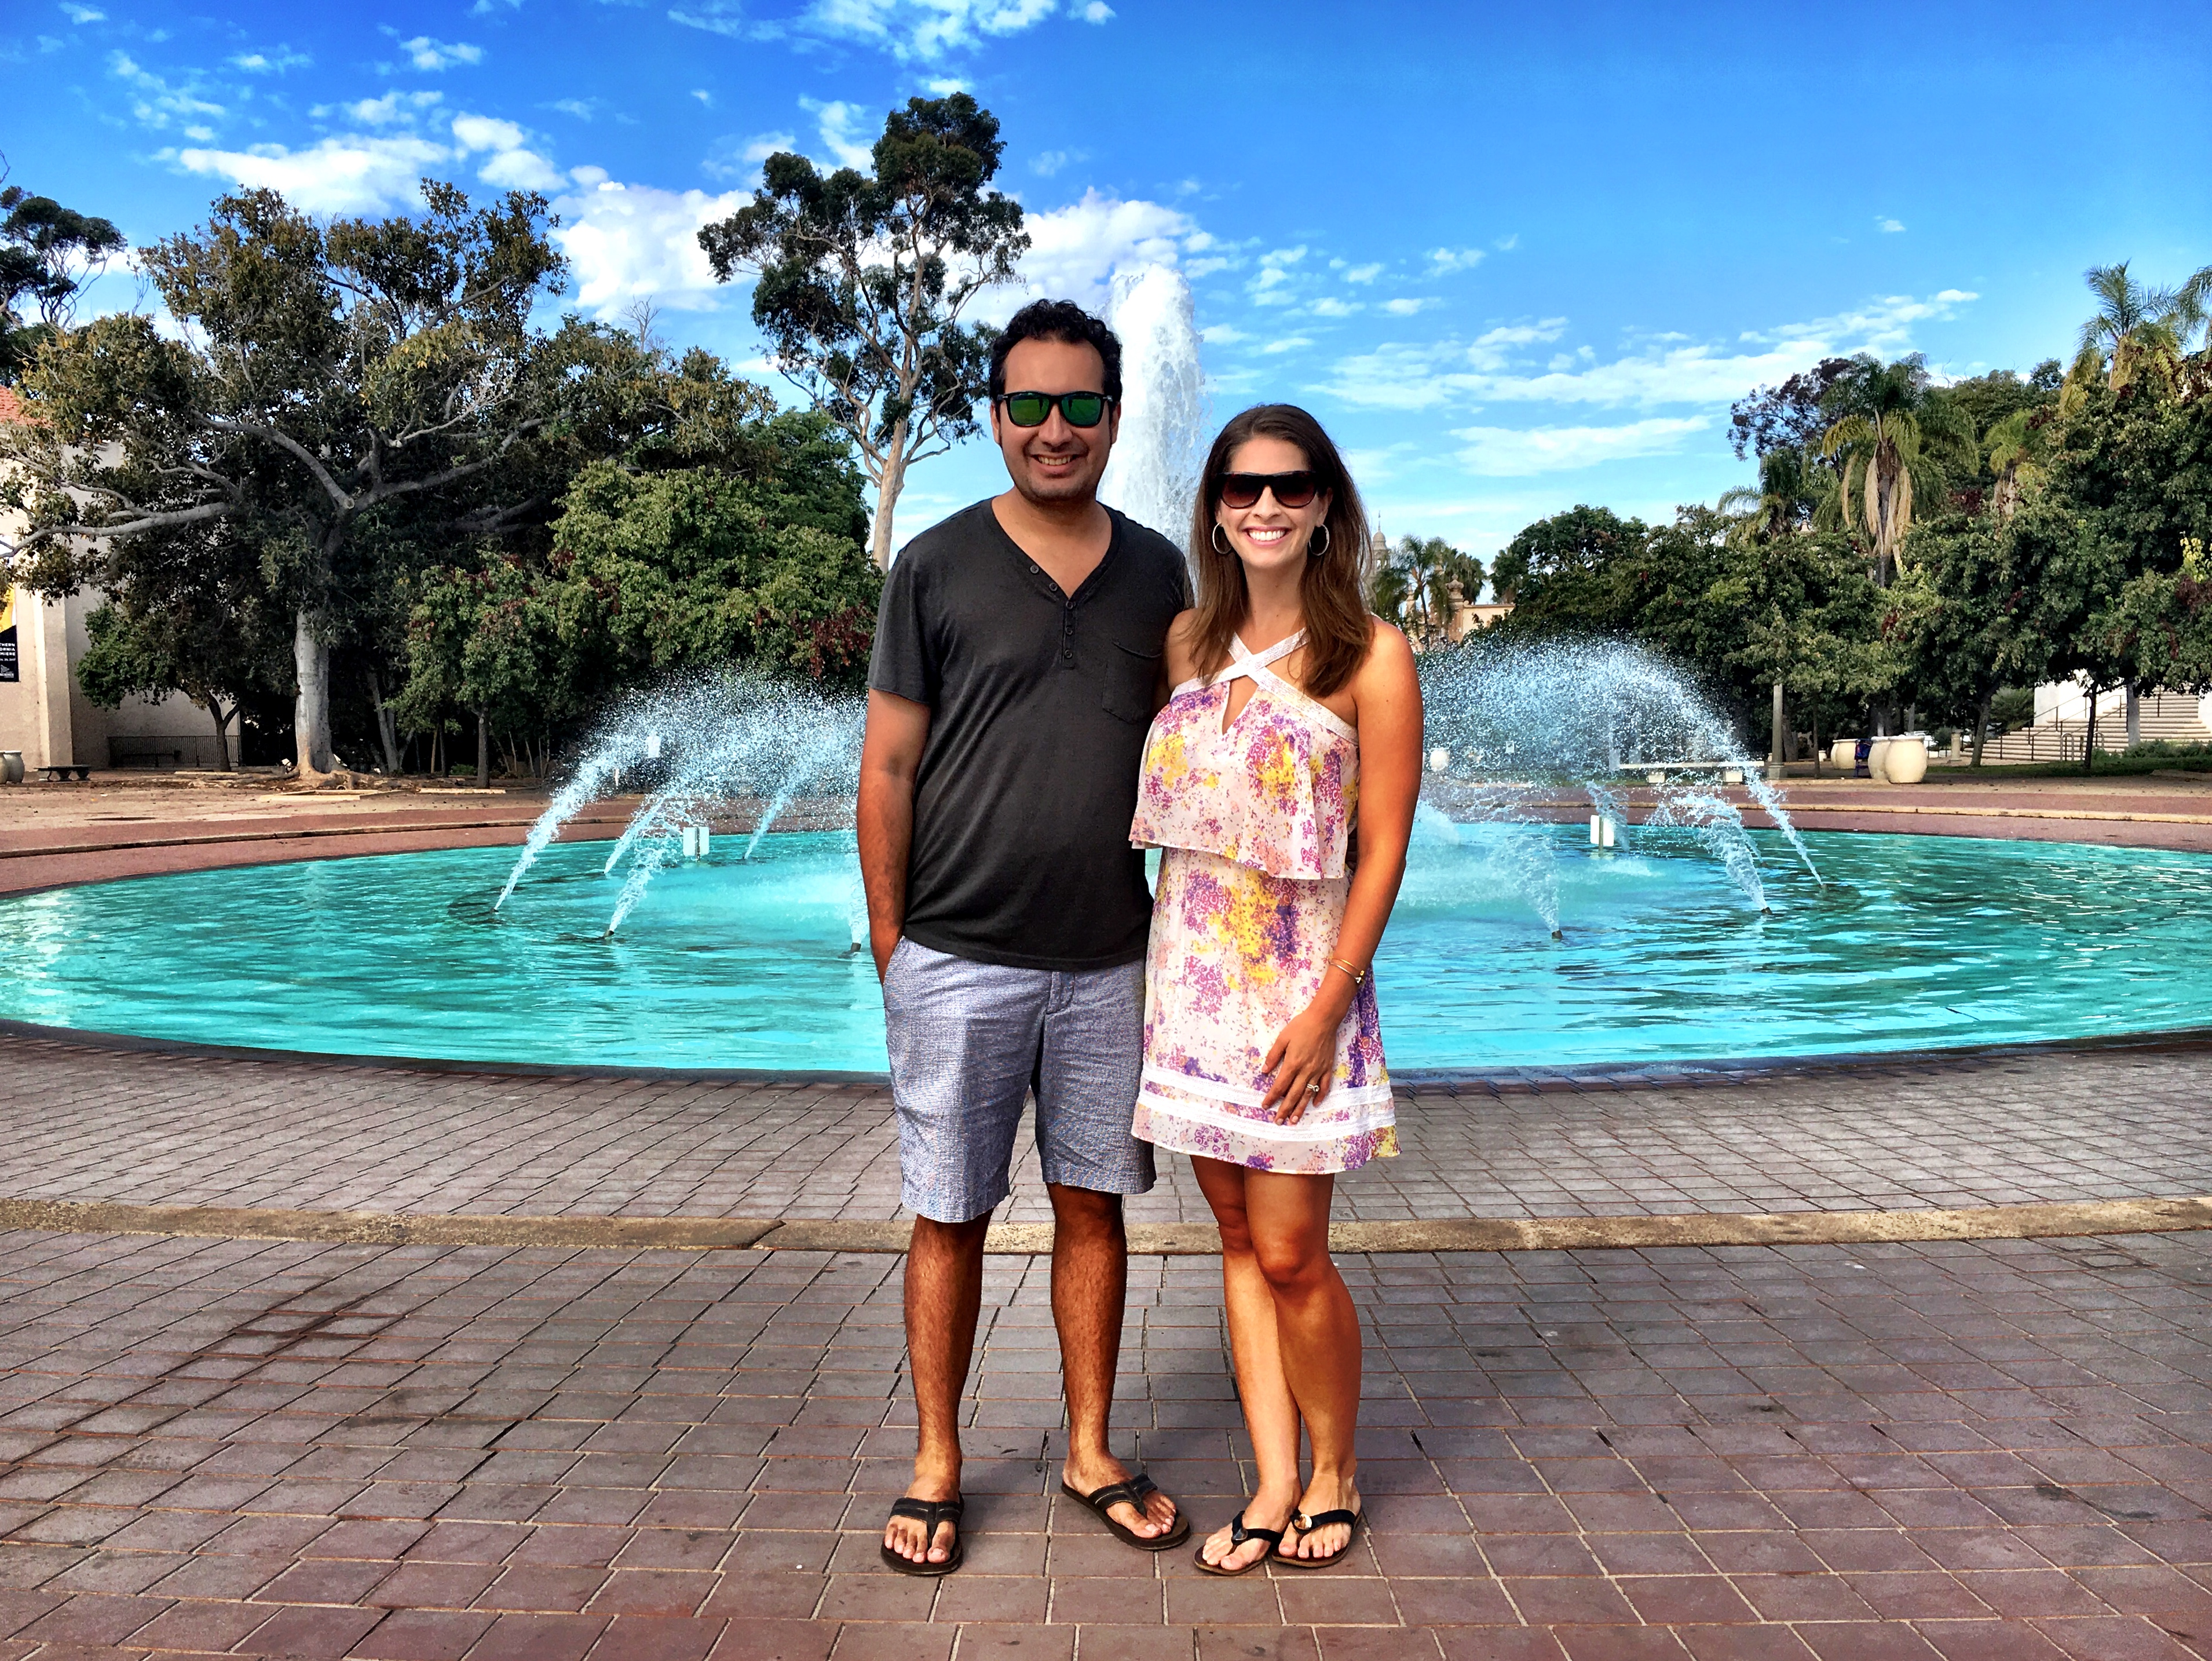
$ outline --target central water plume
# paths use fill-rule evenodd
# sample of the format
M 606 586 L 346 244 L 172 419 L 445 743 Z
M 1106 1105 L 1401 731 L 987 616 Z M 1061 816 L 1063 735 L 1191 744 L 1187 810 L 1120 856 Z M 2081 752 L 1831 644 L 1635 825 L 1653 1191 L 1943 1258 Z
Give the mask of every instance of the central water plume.
M 1115 447 L 1099 488 L 1099 498 L 1182 546 L 1187 538 L 1209 420 L 1192 293 L 1185 278 L 1173 269 L 1156 265 L 1115 275 L 1109 319 L 1124 347 L 1124 398 Z

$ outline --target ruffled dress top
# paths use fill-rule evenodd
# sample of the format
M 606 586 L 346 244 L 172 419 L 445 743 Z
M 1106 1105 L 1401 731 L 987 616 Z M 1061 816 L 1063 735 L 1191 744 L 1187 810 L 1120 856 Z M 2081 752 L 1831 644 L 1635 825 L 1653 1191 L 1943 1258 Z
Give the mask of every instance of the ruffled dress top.
M 1262 1065 L 1279 1031 L 1313 1001 L 1334 951 L 1348 892 L 1358 782 L 1357 731 L 1270 667 L 1304 642 L 1303 630 L 1257 655 L 1236 641 L 1233 661 L 1212 679 L 1184 682 L 1154 720 L 1147 740 L 1132 843 L 1163 849 L 1147 958 L 1144 1063 L 1133 1134 L 1158 1146 L 1266 1171 L 1314 1175 L 1346 1171 L 1398 1151 L 1372 975 L 1362 982 L 1338 1031 L 1334 1082 L 1295 1123 L 1281 1124 L 1261 1104 L 1272 1079 Z M 1255 689 L 1234 720 L 1228 719 L 1231 687 L 1248 677 Z

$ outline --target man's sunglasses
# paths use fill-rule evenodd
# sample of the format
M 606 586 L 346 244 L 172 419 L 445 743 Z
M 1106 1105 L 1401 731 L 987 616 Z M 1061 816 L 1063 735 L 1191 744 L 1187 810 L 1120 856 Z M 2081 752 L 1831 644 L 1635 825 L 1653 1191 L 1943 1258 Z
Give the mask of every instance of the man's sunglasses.
M 1056 405 L 1069 426 L 1081 429 L 1098 425 L 1113 400 L 1102 393 L 1091 392 L 1072 392 L 1056 395 L 1031 391 L 1006 393 L 1000 402 L 1008 419 L 1018 427 L 1032 429 L 1045 423 Z
M 1219 500 L 1223 506 L 1239 511 L 1255 507 L 1264 491 L 1272 491 L 1278 506 L 1290 509 L 1302 508 L 1312 502 L 1320 490 L 1315 474 L 1308 470 L 1272 474 L 1229 472 L 1222 478 Z

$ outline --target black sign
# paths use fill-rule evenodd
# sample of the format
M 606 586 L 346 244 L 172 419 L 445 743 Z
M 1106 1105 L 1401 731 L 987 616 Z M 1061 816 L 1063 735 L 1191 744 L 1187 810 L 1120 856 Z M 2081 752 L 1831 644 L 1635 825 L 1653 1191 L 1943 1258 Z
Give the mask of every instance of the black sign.
M 15 599 L 12 587 L 0 584 L 0 682 L 12 683 L 20 681 L 17 633 L 15 623 Z

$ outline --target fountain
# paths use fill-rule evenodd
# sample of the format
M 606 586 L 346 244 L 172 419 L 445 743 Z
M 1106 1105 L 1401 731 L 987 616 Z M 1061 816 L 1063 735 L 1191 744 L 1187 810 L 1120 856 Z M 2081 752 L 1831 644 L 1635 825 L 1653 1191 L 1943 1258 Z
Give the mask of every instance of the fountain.
M 1182 546 L 1187 540 L 1194 493 L 1210 424 L 1191 290 L 1179 271 L 1155 265 L 1115 275 L 1109 319 L 1124 346 L 1124 397 L 1116 444 L 1100 485 L 1100 499 Z
M 742 857 L 750 861 L 765 835 L 801 800 L 830 802 L 847 819 L 854 792 L 864 705 L 860 697 L 786 684 L 750 672 L 688 681 L 625 700 L 605 720 L 584 746 L 583 758 L 533 826 L 491 910 L 500 911 L 568 821 L 631 770 L 657 781 L 600 867 L 610 879 L 627 860 L 629 867 L 604 932 L 613 935 L 642 899 L 654 876 L 673 857 L 703 861 L 710 855 L 712 819 L 752 809 L 753 827 Z M 865 911 L 855 902 L 853 940 L 865 941 Z

